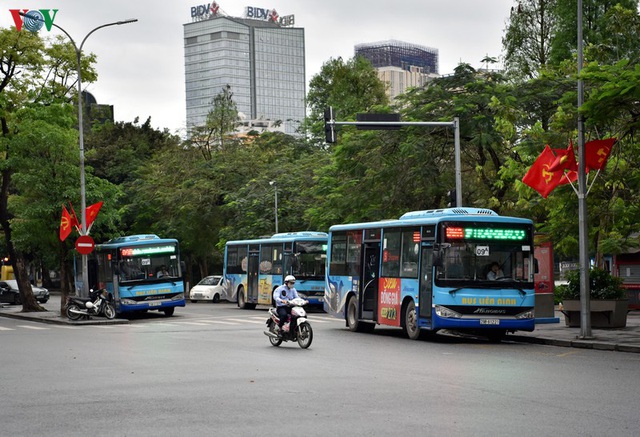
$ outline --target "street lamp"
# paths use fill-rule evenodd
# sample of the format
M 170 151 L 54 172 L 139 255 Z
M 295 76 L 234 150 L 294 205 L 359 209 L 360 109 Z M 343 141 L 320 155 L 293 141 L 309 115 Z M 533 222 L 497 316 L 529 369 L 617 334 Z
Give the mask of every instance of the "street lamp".
M 87 235 L 86 216 L 86 196 L 85 173 L 84 141 L 83 122 L 82 88 L 81 77 L 81 65 L 82 49 L 88 37 L 95 32 L 100 29 L 111 26 L 127 24 L 137 22 L 137 19 L 129 19 L 121 21 L 113 22 L 101 25 L 90 31 L 83 39 L 79 47 L 76 44 L 74 40 L 67 31 L 55 23 L 50 24 L 63 32 L 69 39 L 74 47 L 76 53 L 77 67 L 78 119 L 79 141 L 80 163 L 80 180 L 81 202 L 81 235 Z M 81 296 L 88 296 L 88 267 L 87 254 L 82 254 L 82 288 L 79 294 Z M 29 15 L 29 13 L 19 12 L 21 16 L 41 21 L 45 21 L 36 14 Z
M 278 201 L 277 184 L 275 180 L 274 181 L 270 181 L 269 184 L 274 187 L 275 191 L 275 232 L 277 235 L 278 231 Z

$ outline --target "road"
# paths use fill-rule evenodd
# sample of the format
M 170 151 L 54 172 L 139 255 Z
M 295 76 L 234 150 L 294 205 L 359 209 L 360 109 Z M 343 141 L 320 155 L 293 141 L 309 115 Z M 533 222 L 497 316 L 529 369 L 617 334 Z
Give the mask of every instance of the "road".
M 414 342 L 404 338 L 400 330 L 377 328 L 373 334 L 350 333 L 343 323 L 320 312 L 309 314 L 315 335 L 312 346 L 305 351 L 291 342 L 275 348 L 263 334 L 266 308 L 244 311 L 229 303 L 189 303 L 169 318 L 156 314 L 133 318 L 127 325 L 70 326 L 42 324 L 0 317 L 0 435 L 15 436 L 254 436 L 281 433 L 310 436 L 348 436 L 431 435 L 480 436 L 637 435 L 639 419 L 640 355 L 507 342 L 493 345 L 482 339 L 444 336 Z M 56 309 L 56 301 L 46 304 Z

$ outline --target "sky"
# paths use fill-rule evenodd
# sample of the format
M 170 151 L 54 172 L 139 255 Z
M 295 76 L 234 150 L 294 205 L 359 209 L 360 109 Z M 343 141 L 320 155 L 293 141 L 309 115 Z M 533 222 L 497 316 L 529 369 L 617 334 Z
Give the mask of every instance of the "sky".
M 0 27 L 7 28 L 15 25 L 10 9 L 58 9 L 53 22 L 67 31 L 79 46 L 90 31 L 103 24 L 135 18 L 138 22 L 99 29 L 85 40 L 83 51 L 97 55 L 98 80 L 84 88 L 94 95 L 98 103 L 114 105 L 115 121 L 133 122 L 137 117 L 142 124 L 150 117 L 152 127 L 184 136 L 186 124 L 183 25 L 191 21 L 191 7 L 209 4 L 210 0 L 0 0 Z M 476 68 L 483 67 L 481 60 L 487 56 L 500 58 L 502 51 L 502 39 L 513 0 L 397 0 L 393 2 L 374 0 L 216 0 L 222 12 L 228 16 L 243 17 L 247 7 L 276 10 L 280 16 L 294 15 L 295 27 L 305 28 L 306 74 L 307 83 L 320 71 L 323 64 L 332 58 L 353 58 L 355 45 L 391 39 L 438 49 L 440 74 L 450 74 L 461 61 Z M 40 29 L 42 36 L 60 34 L 60 30 Z

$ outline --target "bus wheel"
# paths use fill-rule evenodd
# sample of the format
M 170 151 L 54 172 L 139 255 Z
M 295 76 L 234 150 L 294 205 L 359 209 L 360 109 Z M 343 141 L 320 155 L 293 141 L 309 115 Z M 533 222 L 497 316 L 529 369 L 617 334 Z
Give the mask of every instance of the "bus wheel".
M 163 310 L 166 317 L 169 317 L 173 315 L 175 310 L 174 306 Z
M 354 332 L 358 332 L 359 330 L 360 324 L 358 320 L 358 315 L 356 299 L 354 296 L 349 301 L 347 309 L 347 325 L 349 329 Z
M 239 308 L 244 309 L 246 308 L 246 300 L 243 286 L 241 286 L 238 291 L 237 298 L 237 304 Z
M 420 337 L 420 330 L 417 323 L 417 316 L 415 308 L 415 303 L 412 301 L 410 301 L 406 308 L 404 320 L 405 324 L 405 330 L 407 335 L 409 339 L 416 340 Z
M 358 310 L 355 296 L 354 298 L 353 296 L 349 301 L 347 312 L 347 324 L 349 329 L 354 332 L 359 332 L 368 333 L 372 333 L 375 327 L 375 323 L 365 322 L 358 320 Z

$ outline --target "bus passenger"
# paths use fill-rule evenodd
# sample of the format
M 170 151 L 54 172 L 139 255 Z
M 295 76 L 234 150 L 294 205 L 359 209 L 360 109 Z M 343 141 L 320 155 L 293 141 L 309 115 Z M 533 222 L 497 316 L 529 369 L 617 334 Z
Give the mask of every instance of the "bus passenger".
M 487 279 L 492 280 L 496 280 L 504 277 L 504 274 L 500 267 L 499 263 L 494 261 L 491 265 L 491 268 L 487 275 Z

